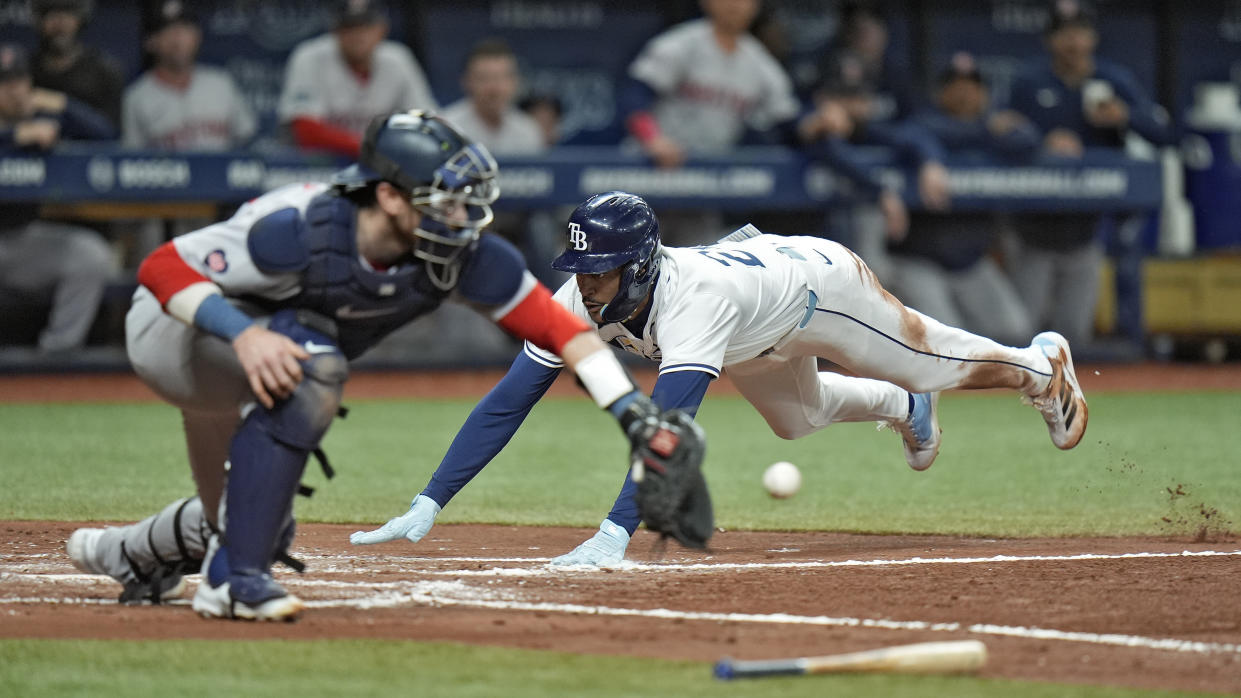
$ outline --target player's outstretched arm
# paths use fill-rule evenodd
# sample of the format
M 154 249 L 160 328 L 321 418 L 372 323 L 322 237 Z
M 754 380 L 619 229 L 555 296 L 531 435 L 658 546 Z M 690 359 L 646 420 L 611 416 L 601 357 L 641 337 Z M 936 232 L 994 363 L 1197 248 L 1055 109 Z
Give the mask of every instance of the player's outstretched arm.
M 601 567 L 619 564 L 623 559 L 632 536 L 641 521 L 636 498 L 638 487 L 632 477 L 632 471 L 628 471 L 623 484 L 612 509 L 595 534 L 570 552 L 552 559 L 550 564 Z M 677 409 L 692 417 L 697 411 L 714 375 L 702 371 L 690 370 L 662 374 L 656 383 L 651 399 L 662 410 Z
M 430 529 L 436 516 L 455 494 L 479 473 L 507 444 L 534 406 L 558 376 L 560 369 L 542 365 L 529 358 L 524 351 L 517 356 L 505 377 L 484 397 L 467 418 L 426 487 L 413 501 L 410 509 L 406 514 L 393 518 L 380 528 L 369 532 L 359 531 L 351 535 L 350 540 L 354 545 L 380 543 L 403 538 L 417 543 Z
M 493 236 L 483 236 L 466 266 L 457 288 L 463 299 L 477 306 L 493 308 L 487 313 L 503 329 L 557 355 L 572 369 L 596 403 L 616 417 L 630 444 L 634 480 L 639 483 L 638 508 L 648 527 L 692 547 L 704 547 L 713 526 L 701 526 L 702 512 L 710 519 L 709 497 L 699 470 L 705 449 L 705 436 L 691 418 L 678 411 L 663 413 L 637 386 L 591 325 L 556 302 L 547 288 L 533 280 L 515 249 Z M 684 507 L 690 501 L 708 502 L 707 506 Z M 693 521 L 682 512 L 692 512 L 699 516 Z

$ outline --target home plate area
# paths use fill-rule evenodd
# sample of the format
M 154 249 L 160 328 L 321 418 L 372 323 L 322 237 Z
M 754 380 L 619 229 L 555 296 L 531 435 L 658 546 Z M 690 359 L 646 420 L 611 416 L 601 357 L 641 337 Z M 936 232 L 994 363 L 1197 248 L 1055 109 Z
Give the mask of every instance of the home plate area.
M 187 597 L 162 607 L 117 606 L 118 585 L 105 578 L 78 573 L 63 552 L 63 540 L 81 523 L 3 522 L 6 542 L 0 545 L 0 637 L 178 638 L 316 638 L 365 637 L 454 642 L 703 661 L 704 677 L 720 656 L 753 659 L 833 654 L 914 642 L 975 639 L 986 643 L 990 656 L 982 676 L 1184 690 L 1241 691 L 1241 599 L 1235 589 L 1241 574 L 1241 548 L 1236 541 L 1195 542 L 1167 539 L 1074 539 L 1002 540 L 920 536 L 866 536 L 816 532 L 719 532 L 708 552 L 688 551 L 641 531 L 630 546 L 629 559 L 613 569 L 561 568 L 546 564 L 593 533 L 586 529 L 440 524 L 418 545 L 400 542 L 364 547 L 350 546 L 347 535 L 360 526 L 303 525 L 294 552 L 309 567 L 304 575 L 279 570 L 277 578 L 308 604 L 304 618 L 288 625 L 201 620 L 190 611 Z

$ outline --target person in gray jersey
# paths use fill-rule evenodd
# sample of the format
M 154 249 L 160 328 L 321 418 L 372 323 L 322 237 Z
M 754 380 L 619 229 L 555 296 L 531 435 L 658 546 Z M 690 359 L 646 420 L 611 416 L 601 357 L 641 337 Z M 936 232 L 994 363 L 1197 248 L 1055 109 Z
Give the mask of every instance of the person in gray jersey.
M 125 90 L 122 108 L 122 142 L 125 147 L 180 151 L 222 151 L 242 146 L 254 136 L 257 127 L 254 113 L 227 71 L 195 62 L 203 39 L 197 18 L 180 2 L 171 0 L 162 4 L 152 16 L 144 45 L 152 60 L 152 66 Z
M 532 117 L 517 108 L 515 99 L 521 85 L 517 58 L 507 43 L 500 39 L 484 39 L 473 46 L 466 59 L 461 81 L 464 97 L 443 109 L 441 116 L 499 156 L 510 154 L 536 154 L 547 149 L 539 125 Z
M 652 38 L 631 64 L 618 98 L 626 129 L 649 158 L 660 168 L 679 168 L 691 154 L 725 154 L 752 135 L 788 142 L 793 136 L 792 128 L 802 108 L 781 65 L 748 30 L 759 10 L 759 0 L 701 0 L 704 17 L 681 23 Z M 723 218 L 715 211 L 672 211 L 660 215 L 665 237 L 674 244 L 688 245 L 713 241 L 725 232 Z
M 357 156 L 364 130 L 374 115 L 411 109 L 436 110 L 438 105 L 419 64 L 406 46 L 386 39 L 389 27 L 385 6 L 374 0 L 346 0 L 338 3 L 334 28 L 331 32 L 302 42 L 290 53 L 277 110 L 280 122 L 289 129 L 293 142 L 302 148 L 324 150 L 351 157 Z
M 542 130 L 534 118 L 517 108 L 515 100 L 521 86 L 517 58 L 508 44 L 501 39 L 489 38 L 476 43 L 467 55 L 461 80 L 464 96 L 444 109 L 441 116 L 500 158 L 510 155 L 534 155 L 547 151 Z M 564 218 L 544 211 L 533 212 L 512 211 L 497 213 L 493 229 L 520 246 L 535 276 L 550 287 L 557 287 L 566 277 L 550 267 L 547 261 L 554 257 L 560 245 L 559 221 Z

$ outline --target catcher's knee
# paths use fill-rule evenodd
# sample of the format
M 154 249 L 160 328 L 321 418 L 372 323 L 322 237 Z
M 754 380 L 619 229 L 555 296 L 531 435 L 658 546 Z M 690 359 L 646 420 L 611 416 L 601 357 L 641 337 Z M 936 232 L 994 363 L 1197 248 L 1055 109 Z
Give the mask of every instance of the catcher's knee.
M 300 344 L 310 353 L 310 358 L 300 361 L 304 376 L 291 395 L 271 408 L 256 407 L 256 420 L 262 428 L 278 441 L 302 450 L 312 450 L 316 448 L 339 411 L 344 384 L 348 377 L 348 366 L 346 358 L 336 344 L 334 336 L 335 329 L 330 320 L 303 312 L 282 311 L 273 316 L 269 329 L 284 334 Z

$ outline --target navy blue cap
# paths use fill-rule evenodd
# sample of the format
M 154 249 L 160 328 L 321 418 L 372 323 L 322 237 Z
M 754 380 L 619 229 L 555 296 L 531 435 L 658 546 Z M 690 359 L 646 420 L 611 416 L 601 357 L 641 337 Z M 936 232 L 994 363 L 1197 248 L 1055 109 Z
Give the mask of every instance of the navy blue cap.
M 1051 3 L 1049 19 L 1045 32 L 1047 34 L 1052 34 L 1065 27 L 1076 26 L 1091 28 L 1095 27 L 1095 15 L 1092 7 L 1083 0 L 1053 0 Z
M 198 19 L 186 2 L 179 0 L 165 0 L 158 3 L 149 17 L 149 23 L 147 29 L 147 34 L 153 34 L 175 24 L 182 23 L 198 26 Z
M 971 80 L 980 84 L 984 83 L 981 72 L 973 55 L 965 51 L 958 51 L 953 54 L 938 76 L 939 85 L 945 85 L 950 82 L 959 79 Z
M 388 17 L 386 8 L 383 3 L 376 0 L 340 0 L 336 5 L 335 27 L 341 27 L 362 26 L 387 21 Z

